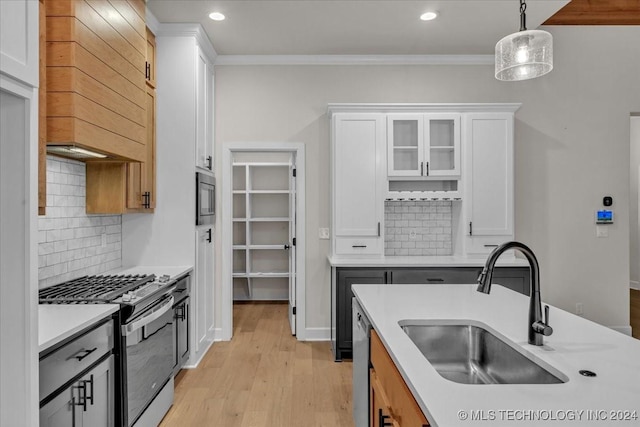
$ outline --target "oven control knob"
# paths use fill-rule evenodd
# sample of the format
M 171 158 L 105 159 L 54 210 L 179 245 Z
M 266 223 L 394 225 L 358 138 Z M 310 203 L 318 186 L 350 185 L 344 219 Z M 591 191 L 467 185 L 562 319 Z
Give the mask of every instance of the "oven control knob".
M 135 300 L 137 297 L 137 296 L 134 292 L 130 292 L 130 294 L 131 300 Z
M 126 293 L 122 295 L 122 300 L 123 302 L 127 302 L 131 301 L 131 295 L 128 293 Z
M 169 281 L 170 280 L 170 276 L 165 274 L 166 275 L 162 275 L 158 280 L 160 283 L 164 283 Z

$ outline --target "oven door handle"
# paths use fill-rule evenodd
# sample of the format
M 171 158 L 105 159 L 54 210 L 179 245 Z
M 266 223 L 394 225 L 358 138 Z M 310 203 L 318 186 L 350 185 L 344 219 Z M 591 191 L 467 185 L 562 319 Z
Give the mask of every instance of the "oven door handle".
M 122 336 L 128 336 L 137 330 L 147 325 L 156 320 L 172 309 L 175 297 L 171 296 L 162 303 L 155 308 L 148 314 L 126 325 L 122 325 Z

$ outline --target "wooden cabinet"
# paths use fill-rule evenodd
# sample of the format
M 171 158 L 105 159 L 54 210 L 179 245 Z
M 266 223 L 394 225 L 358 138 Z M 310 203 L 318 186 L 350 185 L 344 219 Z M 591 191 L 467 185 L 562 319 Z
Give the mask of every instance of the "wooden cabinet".
M 370 360 L 371 364 L 370 375 L 370 427 L 424 427 L 430 425 L 385 348 L 375 330 L 371 330 L 371 347 Z
M 147 41 L 146 50 L 145 73 L 145 77 L 147 85 L 153 88 L 157 87 L 156 86 L 156 45 L 155 36 L 148 27 L 146 30 L 146 43 Z
M 388 154 L 387 173 L 389 177 L 425 177 L 460 176 L 460 114 L 448 113 L 435 113 L 425 114 L 410 113 L 406 114 L 387 114 L 387 146 Z
M 385 160 L 385 126 L 383 114 L 338 113 L 332 115 L 331 161 L 332 219 L 332 231 L 333 253 L 340 255 L 382 255 L 384 250 L 384 239 L 383 235 L 385 180 L 384 168 Z
M 47 2 L 47 141 L 49 145 L 75 146 L 105 154 L 110 158 L 131 161 L 144 161 L 146 156 L 146 114 L 145 79 L 146 33 L 143 0 L 131 0 L 115 2 L 92 0 L 58 0 Z
M 336 277 L 332 284 L 332 292 L 331 341 L 336 361 L 352 357 L 353 340 L 352 339 L 353 334 L 352 303 L 353 293 L 350 287 L 354 284 L 384 284 L 389 283 L 389 270 L 382 268 L 338 268 L 335 273 Z
M 469 254 L 489 254 L 498 244 L 514 239 L 514 192 L 513 139 L 513 113 L 470 113 L 466 118 L 466 168 L 464 176 L 465 194 L 464 198 L 466 231 L 465 252 Z

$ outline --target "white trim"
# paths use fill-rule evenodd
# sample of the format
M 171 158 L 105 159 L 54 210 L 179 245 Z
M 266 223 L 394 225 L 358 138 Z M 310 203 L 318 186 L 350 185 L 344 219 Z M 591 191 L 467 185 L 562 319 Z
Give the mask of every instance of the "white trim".
M 158 32 L 161 24 L 155 16 L 149 9 L 150 8 L 146 7 L 145 17 L 145 21 L 146 25 L 151 31 L 155 36 Z
M 190 355 L 189 361 L 182 367 L 185 369 L 193 369 L 197 368 L 199 364 L 210 349 L 215 340 L 211 339 L 203 342 L 204 345 L 200 352 L 196 353 L 192 352 Z M 197 357 L 197 360 L 193 360 L 194 357 Z
M 628 336 L 632 336 L 632 329 L 630 325 L 626 326 L 614 326 L 608 327 L 611 329 L 621 333 Z
M 233 328 L 233 272 L 232 261 L 233 257 L 232 222 L 232 152 L 251 151 L 295 152 L 298 184 L 298 191 L 296 200 L 297 208 L 296 237 L 297 241 L 296 247 L 297 255 L 296 272 L 297 276 L 296 291 L 297 308 L 296 321 L 297 339 L 302 341 L 306 340 L 306 275 L 305 271 L 306 259 L 305 249 L 306 245 L 305 232 L 306 228 L 305 199 L 306 188 L 305 179 L 306 172 L 305 157 L 305 147 L 304 143 L 286 142 L 235 142 L 222 144 L 222 196 L 221 225 L 222 232 L 221 241 L 222 266 L 221 273 L 222 280 L 221 299 L 221 326 L 215 335 L 216 339 L 227 341 L 232 338 Z
M 219 55 L 216 60 L 216 65 L 492 65 L 496 62 L 494 55 Z
M 331 341 L 331 329 L 325 327 L 323 328 L 307 328 L 305 332 L 305 337 L 306 335 L 305 341 Z
M 211 62 L 215 62 L 218 56 L 211 42 L 203 28 L 200 24 L 170 23 L 161 23 L 155 35 L 163 37 L 194 37 L 201 48 Z
M 327 112 L 330 118 L 333 114 L 340 113 L 367 112 L 385 113 L 408 112 L 456 112 L 460 113 L 471 112 L 509 112 L 514 113 L 521 107 L 522 103 L 330 103 L 327 108 Z
M 10 351 L 11 357 L 20 359 L 20 363 L 13 363 L 11 375 L 0 371 L 4 383 L 0 390 L 0 424 L 4 425 L 5 420 L 21 420 L 26 425 L 37 425 L 39 372 L 38 355 L 38 258 L 37 254 L 38 228 L 37 220 L 38 204 L 38 89 L 24 81 L 0 73 L 0 90 L 25 100 L 25 141 L 14 141 L 21 144 L 24 151 L 24 164 L 14 163 L 10 170 L 0 171 L 1 177 L 24 181 L 26 193 L 21 195 L 23 203 L 7 208 L 11 210 L 19 209 L 27 215 L 23 231 L 25 247 L 22 256 L 24 260 L 21 275 L 22 282 L 18 286 L 9 284 L 9 288 L 15 289 L 11 299 L 0 298 L 0 312 L 15 320 L 15 325 L 11 327 L 15 334 L 19 334 L 25 338 L 23 347 L 10 341 L 11 337 L 5 334 L 0 337 L 0 358 L 8 357 Z M 14 379 L 18 379 L 23 383 L 22 392 L 17 393 L 10 385 Z M 9 390 L 13 392 L 4 393 Z
M 631 289 L 640 290 L 640 282 L 636 281 L 630 281 L 630 287 Z

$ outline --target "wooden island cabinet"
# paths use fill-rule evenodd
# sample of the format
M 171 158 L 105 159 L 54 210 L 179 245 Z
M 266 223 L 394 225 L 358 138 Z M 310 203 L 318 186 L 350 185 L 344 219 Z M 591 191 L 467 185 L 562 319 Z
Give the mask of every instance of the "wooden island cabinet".
M 381 341 L 376 331 L 371 330 L 371 353 L 370 358 L 371 362 L 370 375 L 370 414 L 369 418 L 371 427 L 421 427 L 430 426 L 428 422 Z

